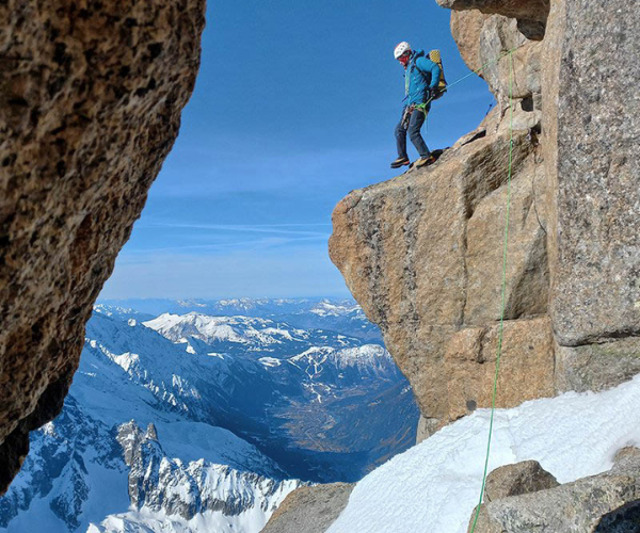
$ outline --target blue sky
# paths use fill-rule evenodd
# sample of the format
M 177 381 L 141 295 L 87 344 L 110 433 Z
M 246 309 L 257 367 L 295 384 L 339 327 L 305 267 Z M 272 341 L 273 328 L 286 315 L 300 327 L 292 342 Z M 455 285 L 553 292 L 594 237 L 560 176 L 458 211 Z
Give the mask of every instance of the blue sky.
M 336 203 L 350 191 L 398 175 L 388 165 L 396 157 L 393 131 L 401 112 L 404 87 L 401 67 L 393 58 L 393 46 L 405 39 L 416 48 L 441 48 L 448 82 L 454 81 L 469 72 L 460 57 L 449 30 L 450 13 L 431 0 L 330 0 L 314 2 L 295 0 L 209 0 L 202 44 L 202 62 L 193 96 L 183 113 L 180 134 L 149 194 L 148 202 L 102 293 L 102 298 L 177 297 L 221 298 L 226 297 L 344 296 L 349 294 L 340 275 L 328 258 L 327 241 L 331 231 L 331 212 Z M 483 81 L 475 76 L 458 85 L 434 104 L 423 133 L 431 149 L 446 147 L 479 124 L 493 100 Z

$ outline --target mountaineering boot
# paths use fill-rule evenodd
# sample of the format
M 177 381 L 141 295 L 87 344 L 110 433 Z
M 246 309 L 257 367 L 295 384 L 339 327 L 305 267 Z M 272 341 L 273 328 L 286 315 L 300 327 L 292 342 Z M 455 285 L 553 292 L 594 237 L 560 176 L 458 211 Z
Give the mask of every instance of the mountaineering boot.
M 405 157 L 399 157 L 390 164 L 391 168 L 400 168 L 398 167 L 409 165 L 410 163 L 409 159 Z
M 427 157 L 422 157 L 415 162 L 415 167 L 418 168 L 425 166 L 431 165 L 435 162 L 437 158 L 432 154 Z

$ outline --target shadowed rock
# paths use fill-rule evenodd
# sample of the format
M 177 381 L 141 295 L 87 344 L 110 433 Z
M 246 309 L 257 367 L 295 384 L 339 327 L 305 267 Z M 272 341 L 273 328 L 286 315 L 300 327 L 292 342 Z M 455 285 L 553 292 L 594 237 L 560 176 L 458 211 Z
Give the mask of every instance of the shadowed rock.
M 512 18 L 545 22 L 549 12 L 550 0 L 437 0 L 438 4 L 444 7 L 455 10 L 472 10 L 476 9 L 483 13 L 492 14 L 498 14 Z
M 10 1 L 0 4 L 0 16 L 5 23 L 0 31 L 0 133 L 0 425 L 0 493 L 14 476 L 27 450 L 28 432 L 58 415 L 79 359 L 85 325 L 93 303 L 112 270 L 116 255 L 130 236 L 132 225 L 144 206 L 146 195 L 178 133 L 180 114 L 192 91 L 199 62 L 200 36 L 204 23 L 204 0 L 136 2 L 124 0 L 108 2 Z

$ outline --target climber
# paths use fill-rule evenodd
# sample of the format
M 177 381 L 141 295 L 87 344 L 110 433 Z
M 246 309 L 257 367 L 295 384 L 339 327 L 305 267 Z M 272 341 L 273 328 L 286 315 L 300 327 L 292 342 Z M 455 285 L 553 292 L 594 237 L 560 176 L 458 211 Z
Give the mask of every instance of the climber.
M 439 66 L 428 58 L 422 50 L 412 50 L 410 44 L 406 42 L 400 42 L 394 50 L 394 56 L 403 66 L 405 70 L 405 105 L 403 109 L 401 120 L 395 130 L 398 154 L 398 158 L 390 164 L 392 169 L 411 164 L 406 149 L 406 140 L 407 132 L 420 157 L 415 163 L 416 167 L 432 164 L 435 160 L 420 133 L 421 128 L 430 109 L 430 102 L 437 96 L 441 70 Z

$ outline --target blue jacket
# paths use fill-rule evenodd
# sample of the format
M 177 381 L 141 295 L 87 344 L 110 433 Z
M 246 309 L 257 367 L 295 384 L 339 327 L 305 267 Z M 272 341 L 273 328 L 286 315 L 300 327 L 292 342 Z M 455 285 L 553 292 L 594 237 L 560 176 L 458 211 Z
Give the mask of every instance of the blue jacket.
M 423 50 L 416 50 L 412 52 L 411 58 L 405 71 L 405 105 L 417 104 L 416 105 L 425 103 L 428 99 L 428 89 L 435 88 L 438 86 L 441 70 L 439 66 L 428 58 Z

